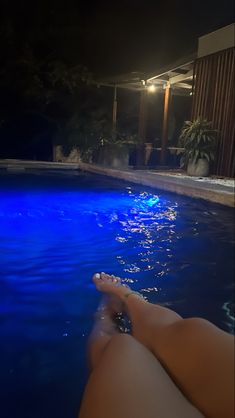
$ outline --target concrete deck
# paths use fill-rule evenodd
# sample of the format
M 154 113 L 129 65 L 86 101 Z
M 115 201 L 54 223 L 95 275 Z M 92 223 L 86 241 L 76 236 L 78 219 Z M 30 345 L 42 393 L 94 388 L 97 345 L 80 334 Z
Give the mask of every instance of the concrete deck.
M 80 163 L 80 169 L 85 171 L 108 176 L 156 188 L 162 190 L 170 191 L 179 194 L 202 199 L 232 207 L 235 207 L 234 191 L 235 179 L 205 178 L 191 177 L 180 171 L 167 171 L 131 170 L 133 169 L 125 170 L 112 169 L 108 168 L 84 163 Z

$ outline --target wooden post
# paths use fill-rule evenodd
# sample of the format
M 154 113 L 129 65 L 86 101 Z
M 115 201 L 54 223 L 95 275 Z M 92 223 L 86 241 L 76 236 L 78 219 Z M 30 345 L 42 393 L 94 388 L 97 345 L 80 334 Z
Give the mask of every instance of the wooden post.
M 165 89 L 164 108 L 163 127 L 162 137 L 161 152 L 161 160 L 160 158 L 161 165 L 165 165 L 166 163 L 167 146 L 168 140 L 168 131 L 169 111 L 170 97 L 171 89 L 170 84 L 168 84 Z
M 139 127 L 138 131 L 139 143 L 137 155 L 137 164 L 139 165 L 143 165 L 144 161 L 144 145 L 146 141 L 146 130 L 147 110 L 147 89 L 142 89 L 144 90 L 141 90 L 140 100 L 139 119 Z

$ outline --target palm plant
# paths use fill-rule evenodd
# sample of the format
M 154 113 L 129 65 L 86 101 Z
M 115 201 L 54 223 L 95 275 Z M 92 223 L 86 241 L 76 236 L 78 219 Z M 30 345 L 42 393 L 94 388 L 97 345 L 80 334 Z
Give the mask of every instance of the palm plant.
M 211 122 L 209 122 L 205 119 L 199 118 L 193 121 L 185 121 L 180 136 L 180 144 L 184 147 L 184 151 L 182 160 L 183 164 L 187 166 L 190 161 L 197 165 L 198 159 L 205 159 L 209 163 L 214 160 L 215 156 L 216 143 L 217 135 L 217 131 L 211 128 Z

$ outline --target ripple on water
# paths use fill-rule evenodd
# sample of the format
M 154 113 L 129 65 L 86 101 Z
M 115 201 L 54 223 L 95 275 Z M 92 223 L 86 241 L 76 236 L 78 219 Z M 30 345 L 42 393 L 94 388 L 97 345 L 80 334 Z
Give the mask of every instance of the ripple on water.
M 34 395 L 38 406 L 38 415 L 48 418 L 52 409 L 55 416 L 73 418 L 74 414 L 68 412 L 63 402 L 59 387 L 63 388 L 66 381 L 67 404 L 76 404 L 78 396 L 82 393 L 85 376 L 85 348 L 99 296 L 91 282 L 91 275 L 97 271 L 105 271 L 124 277 L 125 283 L 142 292 L 148 300 L 176 310 L 183 316 L 203 316 L 230 332 L 234 326 L 234 317 L 231 300 L 233 276 L 233 214 L 228 208 L 165 193 L 157 193 L 149 189 L 80 174 L 76 179 L 62 176 L 57 180 L 40 175 L 36 178 L 17 176 L 11 184 L 6 180 L 7 187 L 0 189 L 0 325 L 1 349 L 0 363 L 5 393 L 19 393 L 26 408 L 30 408 L 27 397 Z M 53 390 L 58 401 L 55 407 L 52 400 L 44 397 Z M 17 411 L 18 417 L 33 416 L 32 410 L 26 412 L 22 406 L 22 411 Z M 30 391 L 24 389 L 27 380 Z M 16 411 L 12 411 L 10 416 L 14 416 Z

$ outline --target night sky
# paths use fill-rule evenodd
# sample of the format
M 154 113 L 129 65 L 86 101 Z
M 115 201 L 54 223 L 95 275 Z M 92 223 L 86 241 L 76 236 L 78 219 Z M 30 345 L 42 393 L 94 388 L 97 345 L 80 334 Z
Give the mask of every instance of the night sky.
M 1 20 L 1 31 L 13 34 L 18 41 L 18 47 L 23 44 L 28 44 L 35 54 L 44 60 L 48 57 L 63 60 L 69 65 L 84 64 L 94 75 L 101 76 L 136 71 L 150 72 L 194 51 L 197 46 L 197 37 L 233 22 L 234 18 L 233 0 L 165 1 L 118 1 L 81 2 L 73 0 L 1 0 L 2 7 Z

